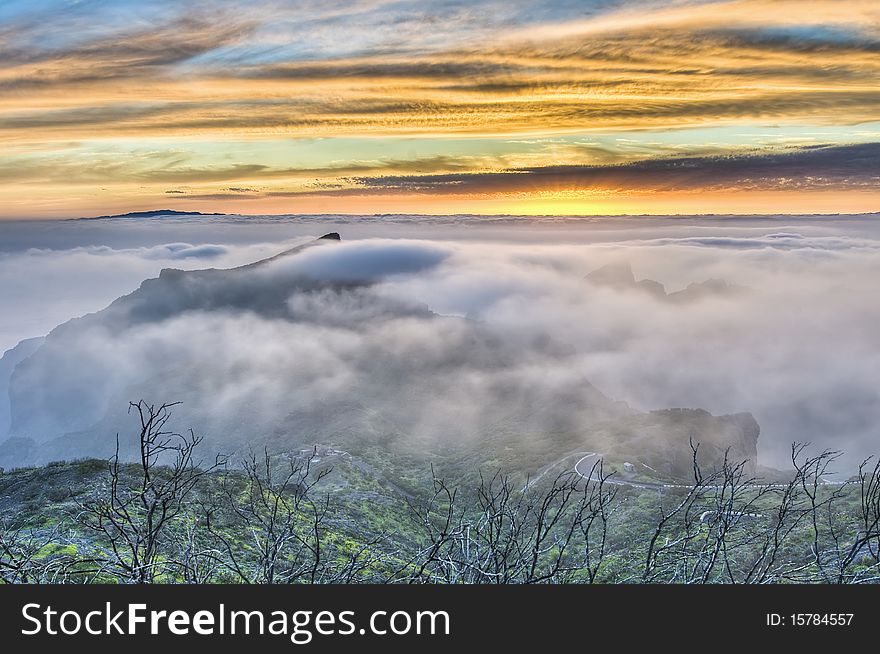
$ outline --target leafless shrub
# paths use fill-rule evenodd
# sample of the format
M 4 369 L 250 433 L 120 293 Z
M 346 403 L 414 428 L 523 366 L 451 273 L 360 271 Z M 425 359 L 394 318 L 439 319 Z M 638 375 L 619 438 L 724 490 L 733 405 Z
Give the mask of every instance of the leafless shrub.
M 474 508 L 466 506 L 458 492 L 435 476 L 433 495 L 422 505 L 411 503 L 412 514 L 421 530 L 426 544 L 411 563 L 401 571 L 402 578 L 411 582 L 471 583 L 475 584 L 542 583 L 558 583 L 566 581 L 595 581 L 600 571 L 607 541 L 607 526 L 616 490 L 606 488 L 604 474 L 594 482 L 587 482 L 574 473 L 561 473 L 545 490 L 531 484 L 519 491 L 510 477 L 496 473 L 490 479 L 481 475 Z
M 314 488 L 329 470 L 312 475 L 315 452 L 303 458 L 288 458 L 283 464 L 265 450 L 261 456 L 252 454 L 242 462 L 243 479 L 228 472 L 222 476 L 222 505 L 214 504 L 206 513 L 206 526 L 219 543 L 225 555 L 220 564 L 239 581 L 246 583 L 292 583 L 301 581 L 315 583 L 321 581 L 323 569 L 323 534 L 329 506 L 329 498 L 312 498 Z
M 91 498 L 81 503 L 77 518 L 81 525 L 99 535 L 107 549 L 91 559 L 94 566 L 80 574 L 109 575 L 128 583 L 151 583 L 164 576 L 173 581 L 186 565 L 175 558 L 171 546 L 171 527 L 184 511 L 193 490 L 200 481 L 222 464 L 219 458 L 207 467 L 199 467 L 194 459 L 194 451 L 203 439 L 190 431 L 185 436 L 167 429 L 173 404 L 152 405 L 142 401 L 130 404 L 130 411 L 136 414 L 139 424 L 138 447 L 139 462 L 130 468 L 120 461 L 118 435 L 115 454 L 108 466 L 109 478 L 107 487 L 97 489 Z

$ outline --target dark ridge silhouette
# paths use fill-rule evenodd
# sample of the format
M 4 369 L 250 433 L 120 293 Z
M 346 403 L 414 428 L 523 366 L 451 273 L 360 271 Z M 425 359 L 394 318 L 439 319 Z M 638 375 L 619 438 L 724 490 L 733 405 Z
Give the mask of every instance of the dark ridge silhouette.
M 195 211 L 161 210 L 150 210 L 146 211 L 139 211 L 120 214 L 76 218 L 72 220 L 101 220 L 117 218 L 147 218 L 167 215 L 174 216 L 220 216 L 228 214 L 217 212 L 207 213 Z

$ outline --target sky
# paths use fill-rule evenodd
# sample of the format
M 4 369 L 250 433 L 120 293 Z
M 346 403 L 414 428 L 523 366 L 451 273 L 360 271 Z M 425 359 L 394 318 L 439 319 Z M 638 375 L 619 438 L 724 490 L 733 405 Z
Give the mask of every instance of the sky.
M 880 5 L 874 0 L 682 0 L 667 2 L 636 0 L 371 0 L 304 2 L 293 0 L 5 0 L 0 6 L 0 218 L 42 218 L 88 216 L 160 208 L 245 214 L 338 213 L 504 214 L 853 213 L 876 211 L 880 203 Z

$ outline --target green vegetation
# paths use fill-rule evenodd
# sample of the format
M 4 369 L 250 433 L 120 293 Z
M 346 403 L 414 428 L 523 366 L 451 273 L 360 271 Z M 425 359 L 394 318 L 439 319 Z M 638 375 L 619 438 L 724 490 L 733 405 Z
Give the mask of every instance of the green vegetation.
M 0 580 L 9 583 L 606 583 L 866 583 L 880 581 L 880 467 L 865 465 L 853 479 L 836 485 L 824 481 L 837 455 L 826 451 L 810 457 L 803 447 L 792 448 L 793 473 L 783 482 L 767 487 L 748 477 L 744 464 L 726 460 L 710 473 L 701 470 L 693 447 L 694 477 L 689 484 L 664 489 L 632 487 L 620 472 L 623 461 L 597 462 L 588 476 L 573 472 L 574 456 L 546 466 L 531 482 L 496 472 L 506 454 L 470 459 L 438 455 L 438 468 L 425 468 L 418 457 L 403 451 L 350 453 L 324 446 L 292 453 L 256 453 L 204 463 L 195 458 L 201 440 L 191 433 L 182 436 L 166 429 L 170 406 L 132 405 L 140 424 L 140 462 L 85 460 L 0 472 Z M 641 469 L 631 473 L 639 481 L 664 481 Z

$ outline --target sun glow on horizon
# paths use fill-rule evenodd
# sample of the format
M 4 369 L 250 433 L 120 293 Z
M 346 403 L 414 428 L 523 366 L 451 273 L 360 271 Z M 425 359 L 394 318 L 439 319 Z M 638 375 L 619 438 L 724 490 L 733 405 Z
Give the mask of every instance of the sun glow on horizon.
M 514 5 L 483 0 L 480 12 L 451 2 L 305 7 L 255 2 L 244 17 L 229 0 L 210 0 L 189 6 L 164 0 L 77 5 L 51 0 L 37 6 L 13 0 L 0 9 L 0 53 L 0 217 L 74 217 L 158 207 L 243 213 L 798 213 L 816 207 L 837 212 L 877 211 L 880 180 L 880 6 L 869 0 L 841 3 L 830 0 L 735 0 L 681 4 L 648 2 L 559 4 L 526 0 Z

